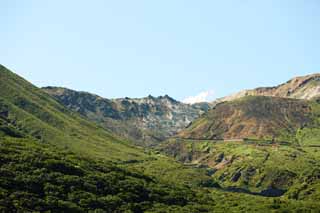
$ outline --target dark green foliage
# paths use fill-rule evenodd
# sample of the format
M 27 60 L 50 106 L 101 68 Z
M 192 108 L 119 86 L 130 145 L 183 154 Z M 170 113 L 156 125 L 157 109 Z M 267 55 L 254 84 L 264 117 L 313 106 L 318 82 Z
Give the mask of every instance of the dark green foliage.
M 49 145 L 40 144 L 29 139 L 20 139 L 9 137 L 0 137 L 0 153 L 1 157 L 0 166 L 0 205 L 3 211 L 26 211 L 30 210 L 43 211 L 51 210 L 53 212 L 86 212 L 90 210 L 101 210 L 101 212 L 112 212 L 129 210 L 133 212 L 141 212 L 152 208 L 156 205 L 182 207 L 187 205 L 196 200 L 196 193 L 187 187 L 179 187 L 162 184 L 154 180 L 147 176 L 131 172 L 125 169 L 120 168 L 114 164 L 109 162 L 99 162 L 84 158 L 80 158 L 69 152 L 62 151 Z

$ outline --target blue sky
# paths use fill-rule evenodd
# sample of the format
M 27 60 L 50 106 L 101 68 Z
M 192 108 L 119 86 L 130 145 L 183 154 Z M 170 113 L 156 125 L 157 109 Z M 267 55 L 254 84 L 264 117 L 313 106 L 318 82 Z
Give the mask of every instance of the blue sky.
M 203 0 L 199 1 L 177 0 L 146 1 L 138 0 L 101 1 L 67 0 L 31 0 L 25 1 L 5 0 L 0 3 L 0 63 L 6 66 L 38 86 L 54 85 L 92 92 L 108 98 L 123 97 L 142 97 L 151 94 L 155 96 L 167 94 L 179 100 L 201 94 L 210 99 L 227 95 L 242 89 L 276 85 L 298 75 L 303 75 L 320 71 L 319 53 L 320 49 L 320 0 L 265 0 L 253 1 L 245 0 L 225 1 Z

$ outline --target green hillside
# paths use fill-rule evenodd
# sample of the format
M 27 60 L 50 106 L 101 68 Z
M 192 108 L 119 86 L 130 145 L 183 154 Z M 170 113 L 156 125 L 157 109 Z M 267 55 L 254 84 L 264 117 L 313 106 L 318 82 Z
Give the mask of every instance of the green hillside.
M 8 115 L 9 119 L 13 121 L 16 126 L 29 134 L 45 143 L 51 143 L 65 148 L 69 147 L 78 152 L 87 155 L 97 157 L 104 159 L 127 160 L 134 158 L 138 159 L 144 157 L 143 152 L 137 153 L 136 149 L 131 147 L 125 142 L 107 132 L 103 129 L 85 120 L 75 113 L 66 109 L 45 93 L 18 76 L 9 71 L 1 65 L 0 70 L 0 104 L 7 106 Z
M 198 209 L 202 205 L 212 202 L 212 199 L 203 200 L 199 201 L 195 191 L 185 186 L 176 186 L 162 183 L 148 176 L 122 168 L 109 161 L 95 161 L 91 159 L 79 156 L 71 152 L 49 144 L 45 144 L 41 142 L 34 140 L 7 123 L 5 119 L 0 118 L 0 153 L 1 157 L 0 166 L 0 211 L 3 212 L 49 211 L 54 212 L 86 212 L 92 210 L 96 212 L 140 212 L 149 210 L 154 208 L 161 209 Z M 194 207 L 195 202 L 199 207 Z

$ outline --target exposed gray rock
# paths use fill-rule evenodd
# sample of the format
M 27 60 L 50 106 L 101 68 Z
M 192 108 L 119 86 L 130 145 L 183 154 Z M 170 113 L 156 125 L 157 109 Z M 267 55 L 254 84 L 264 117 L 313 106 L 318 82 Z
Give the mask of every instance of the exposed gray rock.
M 78 112 L 89 119 L 98 123 L 107 129 L 119 135 L 135 141 L 141 141 L 146 144 L 150 144 L 150 142 L 158 142 L 166 139 L 174 135 L 179 131 L 183 129 L 187 126 L 200 115 L 208 110 L 209 106 L 206 103 L 194 105 L 185 104 L 175 100 L 167 95 L 164 96 L 154 97 L 150 95 L 144 98 L 130 98 L 108 99 L 86 92 L 81 92 L 59 87 L 47 87 L 42 89 L 52 96 L 58 101 L 72 110 Z

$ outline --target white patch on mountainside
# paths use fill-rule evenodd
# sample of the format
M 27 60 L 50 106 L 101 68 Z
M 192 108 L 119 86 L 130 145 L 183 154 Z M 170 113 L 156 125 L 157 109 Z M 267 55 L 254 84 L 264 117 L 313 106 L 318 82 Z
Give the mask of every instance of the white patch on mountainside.
M 213 99 L 214 91 L 212 90 L 207 90 L 209 91 L 204 91 L 199 93 L 198 95 L 194 96 L 190 96 L 184 99 L 182 102 L 188 104 L 192 104 L 204 102 L 208 102 L 212 100 Z

